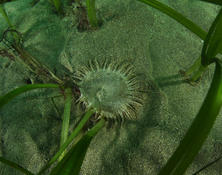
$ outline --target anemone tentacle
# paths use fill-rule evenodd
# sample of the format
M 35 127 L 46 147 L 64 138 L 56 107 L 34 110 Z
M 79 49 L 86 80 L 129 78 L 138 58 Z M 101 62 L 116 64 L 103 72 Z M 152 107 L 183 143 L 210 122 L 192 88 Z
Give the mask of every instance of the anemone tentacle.
M 99 118 L 105 118 L 119 121 L 118 120 L 122 121 L 126 119 L 130 119 L 131 120 L 136 119 L 140 108 L 144 105 L 144 92 L 140 90 L 142 87 L 141 82 L 136 74 L 133 66 L 123 61 L 119 63 L 117 61 L 105 59 L 103 62 L 96 60 L 91 60 L 85 65 L 81 66 L 75 71 L 74 78 L 79 80 L 78 84 L 81 94 L 81 95 L 77 101 L 77 103 L 80 103 L 86 106 L 86 109 L 92 107 L 96 109 L 96 115 Z

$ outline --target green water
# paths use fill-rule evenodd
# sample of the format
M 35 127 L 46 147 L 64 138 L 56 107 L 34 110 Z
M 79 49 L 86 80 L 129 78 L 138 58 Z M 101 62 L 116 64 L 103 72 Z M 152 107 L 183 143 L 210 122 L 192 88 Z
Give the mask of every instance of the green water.
M 37 59 L 52 69 L 56 71 L 58 75 L 65 75 L 61 67 L 65 67 L 70 75 L 79 67 L 85 64 L 92 59 L 102 60 L 108 59 L 132 64 L 145 85 L 147 93 L 144 94 L 146 101 L 137 121 L 126 121 L 122 127 L 116 126 L 108 130 L 104 127 L 94 139 L 89 148 L 81 170 L 81 175 L 156 175 L 173 152 L 197 113 L 202 103 L 210 84 L 212 75 L 212 66 L 205 74 L 199 84 L 192 86 L 182 81 L 178 71 L 187 69 L 201 54 L 202 42 L 199 38 L 169 17 L 152 8 L 134 0 L 118 0 L 114 1 L 106 0 L 96 0 L 98 15 L 104 22 L 98 30 L 80 32 L 77 28 L 78 24 L 76 16 L 70 7 L 65 6 L 66 17 L 61 17 L 54 13 L 51 4 L 46 1 L 41 1 L 31 9 L 28 1 L 20 0 L 16 2 L 7 3 L 5 7 L 11 21 L 23 35 L 25 49 Z M 36 90 L 16 99 L 3 108 L 0 112 L 0 135 L 1 139 L 0 150 L 0 155 L 18 163 L 34 173 L 38 172 L 41 168 L 59 148 L 61 121 L 50 100 L 45 98 L 45 95 L 52 96 L 59 94 L 54 91 Z M 207 31 L 218 12 L 219 7 L 201 2 L 196 2 L 185 0 L 163 0 L 162 2 L 177 10 Z M 25 80 L 31 76 L 23 65 L 0 56 L 0 91 L 1 95 L 17 87 L 25 84 Z M 188 175 L 216 158 L 222 153 L 222 139 L 221 130 L 222 122 L 220 114 L 211 133 L 199 154 L 186 173 Z M 208 175 L 220 175 L 222 171 L 221 160 L 201 174 Z M 0 175 L 20 175 L 20 173 L 0 164 Z M 71 128 L 73 128 L 76 120 L 76 116 L 81 112 L 73 106 Z M 7 24 L 0 14 L 0 35 L 7 29 Z M 63 110 L 63 98 L 55 98 L 60 114 Z

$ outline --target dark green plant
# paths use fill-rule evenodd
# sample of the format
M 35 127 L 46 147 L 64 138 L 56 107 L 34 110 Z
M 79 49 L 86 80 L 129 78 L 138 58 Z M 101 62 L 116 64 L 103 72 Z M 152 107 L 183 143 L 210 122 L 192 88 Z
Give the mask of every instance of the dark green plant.
M 205 40 L 206 36 L 207 36 L 207 32 L 206 32 L 197 25 L 173 9 L 169 7 L 162 3 L 155 0 L 137 0 L 144 3 L 154 8 L 158 9 L 158 10 L 172 18 L 181 24 L 193 33 L 197 35 L 197 36 L 201 38 L 201 40 Z M 189 80 L 191 83 L 197 81 L 206 69 L 206 66 L 202 64 L 201 63 L 201 62 L 199 57 L 194 63 L 184 74 L 185 77 L 189 77 Z M 219 1 L 215 0 L 209 0 L 213 3 L 218 4 Z M 222 51 L 220 49 L 219 51 L 222 55 Z M 219 36 L 219 30 L 217 36 Z
M 154 8 L 167 15 L 175 20 L 179 23 L 181 24 L 193 33 L 195 34 L 203 40 L 204 40 L 207 34 L 207 32 L 206 32 L 202 29 L 196 24 L 191 21 L 175 10 L 162 3 L 157 1 L 158 0 L 137 0 L 148 5 Z
M 21 61 L 30 71 L 39 76 L 42 76 L 47 79 L 47 82 L 50 78 L 50 80 L 59 84 L 63 84 L 63 81 L 58 77 L 46 66 L 42 64 L 38 61 L 30 54 L 24 49 L 21 36 L 20 34 L 15 28 L 10 21 L 6 12 L 3 5 L 0 4 L 0 13 L 1 13 L 8 24 L 9 27 L 10 28 L 5 31 L 1 40 L 0 41 L 4 43 L 10 49 L 14 50 L 19 56 L 19 58 Z M 12 41 L 9 41 L 7 37 L 8 37 L 7 34 L 9 33 L 12 39 Z
M 215 56 L 216 58 L 217 54 L 222 53 L 222 7 L 221 9 L 213 23 L 210 28 L 206 38 L 204 42 L 203 49 L 202 47 L 201 60 L 201 65 L 206 67 L 207 66 L 211 64 L 211 63 L 215 61 Z
M 68 138 L 68 129 L 67 131 L 68 126 L 67 122 L 70 116 L 70 112 L 71 98 L 70 89 L 69 89 L 65 89 L 65 93 L 66 97 L 65 106 L 63 117 L 63 125 L 61 135 L 61 146 L 59 151 L 55 155 L 49 162 L 38 174 L 42 174 L 54 163 L 60 158 L 61 158 L 56 166 L 50 174 L 57 175 L 63 175 L 69 168 L 70 170 L 67 175 L 72 173 L 74 171 L 73 168 L 75 169 L 75 172 L 79 171 L 85 154 L 88 146 L 90 142 L 97 132 L 102 128 L 104 124 L 104 119 L 100 120 L 97 124 L 84 135 L 84 133 L 80 134 L 80 132 L 87 121 L 94 112 L 94 110 L 90 110 L 85 114 L 83 118 L 78 125 L 70 135 Z M 34 84 L 32 85 L 26 85 L 16 89 L 10 92 L 3 96 L 0 96 L 0 109 L 10 101 L 14 99 L 17 96 L 25 92 L 38 88 L 59 88 L 59 86 L 55 84 Z M 1 162 L 16 169 L 25 174 L 30 175 L 34 174 L 17 164 L 1 157 L 0 158 L 0 162 Z M 75 139 L 75 143 L 69 151 L 64 155 L 66 149 L 71 143 Z M 79 134 L 79 138 L 76 138 L 78 136 Z M 78 164 L 75 163 L 78 162 Z
M 216 159 L 212 161 L 203 167 L 201 168 L 193 174 L 191 175 L 197 175 L 198 174 L 205 169 L 212 165 L 220 160 L 221 160 L 222 156 L 221 156 Z
M 87 9 L 88 17 L 89 22 L 92 28 L 97 28 L 98 26 L 98 21 L 96 16 L 95 1 L 96 0 L 86 0 L 86 5 Z
M 9 166 L 23 173 L 23 174 L 30 175 L 35 175 L 29 171 L 21 166 L 17 164 L 2 157 L 0 157 L 0 162 L 4 163 L 4 164 Z
M 222 5 L 222 1 L 220 0 L 200 0 L 203 1 L 216 4 L 218 5 Z
M 214 124 L 215 120 L 218 115 L 222 105 L 222 65 L 221 60 L 215 59 L 216 67 L 211 85 L 207 95 L 198 113 L 187 132 L 185 136 L 178 147 L 173 155 L 168 161 L 164 168 L 160 171 L 159 175 L 173 175 L 184 174 L 189 165 L 190 165 L 202 146 Z
M 61 147 L 64 144 L 67 139 L 68 135 L 69 126 L 70 114 L 71 109 L 72 93 L 71 88 L 66 88 L 64 94 L 65 92 L 65 102 L 64 113 L 62 119 L 63 119 L 62 128 L 61 136 L 60 145 Z M 63 155 L 61 155 L 61 160 L 63 157 Z
M 51 175 L 69 175 L 73 174 L 74 175 L 78 175 L 83 161 L 88 147 L 90 143 L 93 138 L 104 125 L 105 122 L 104 119 L 102 119 L 89 131 L 85 134 L 77 144 L 72 148 L 70 150 L 65 156 L 57 165 L 52 171 L 50 174 Z
M 4 105 L 8 103 L 11 100 L 17 96 L 23 93 L 34 89 L 41 88 L 59 88 L 59 86 L 55 84 L 32 84 L 30 85 L 26 85 L 16 89 L 10 92 L 3 96 L 0 96 L 0 108 Z
M 222 62 L 215 56 L 222 53 L 222 8 L 211 26 L 209 31 L 207 34 L 200 28 L 195 24 L 187 19 L 177 12 L 169 7 L 161 3 L 154 0 L 138 0 L 157 9 L 171 17 L 176 20 L 198 36 L 205 41 L 202 50 L 200 58 L 195 61 L 194 65 L 191 66 L 185 74 L 190 74 L 194 73 L 191 78 L 191 81 L 196 81 L 211 63 L 215 63 L 216 67 L 211 85 L 207 95 L 198 113 L 187 132 L 184 138 L 183 138 L 175 152 L 160 172 L 159 175 L 180 175 L 184 174 L 189 165 L 191 164 L 194 158 L 198 153 L 203 144 L 207 137 L 218 115 L 222 105 Z M 211 0 L 217 5 L 220 1 L 215 1 Z
M 81 166 L 80 160 L 83 160 L 84 153 L 80 158 L 78 152 L 85 153 L 89 144 L 91 140 L 96 134 L 100 128 L 104 125 L 104 120 L 99 120 L 97 124 L 91 129 L 87 133 L 83 132 L 83 127 L 89 119 L 91 115 L 95 112 L 93 109 L 89 109 L 83 117 L 82 119 L 70 135 L 68 136 L 69 121 L 70 117 L 71 103 L 73 96 L 73 91 L 76 87 L 76 85 L 62 80 L 54 74 L 53 75 L 52 71 L 38 61 L 27 52 L 23 47 L 22 43 L 18 42 L 20 39 L 20 35 L 16 30 L 11 23 L 5 10 L 3 6 L 0 6 L 0 11 L 7 22 L 10 28 L 5 31 L 1 40 L 9 47 L 17 52 L 21 60 L 27 68 L 41 78 L 42 78 L 43 82 L 49 81 L 57 83 L 55 84 L 36 84 L 26 85 L 15 89 L 8 93 L 3 96 L 0 96 L 0 110 L 5 105 L 12 100 L 17 96 L 25 92 L 38 88 L 55 88 L 59 89 L 64 93 L 65 103 L 64 112 L 62 118 L 61 141 L 60 145 L 60 149 L 47 164 L 42 168 L 38 174 L 42 174 L 49 169 L 51 165 L 57 162 L 57 167 L 49 174 L 63 175 L 66 170 L 71 168 L 72 171 L 73 167 L 73 162 L 80 162 L 75 165 L 75 172 L 79 171 Z M 17 164 L 6 159 L 0 156 L 0 162 L 1 162 L 11 167 L 16 169 L 21 172 L 28 175 L 32 175 L 34 174 Z M 9 42 L 7 38 L 6 38 L 8 33 L 11 34 L 12 41 Z M 71 150 L 67 150 L 68 146 L 69 148 L 71 143 Z M 73 173 L 72 172 L 66 172 L 69 174 Z M 66 160 L 69 156 L 68 161 Z
M 93 110 L 88 110 L 83 117 L 76 128 L 75 129 L 70 135 L 63 145 L 61 146 L 59 150 L 48 163 L 48 164 L 43 167 L 38 174 L 39 175 L 46 171 L 52 164 L 56 162 L 57 158 L 58 159 L 68 146 L 73 140 L 75 137 L 76 143 L 79 141 L 83 134 L 81 134 L 81 131 L 83 127 L 95 111 Z M 80 135 L 80 137 L 77 136 Z

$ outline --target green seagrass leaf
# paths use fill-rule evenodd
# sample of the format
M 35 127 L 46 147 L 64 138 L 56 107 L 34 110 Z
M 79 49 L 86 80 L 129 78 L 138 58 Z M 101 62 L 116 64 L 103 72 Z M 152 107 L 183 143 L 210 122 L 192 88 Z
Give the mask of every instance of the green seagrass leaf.
M 173 9 L 160 2 L 159 2 L 156 0 L 137 0 L 139 1 L 151 6 L 151 7 L 155 8 L 164 13 L 178 22 L 184 26 L 199 37 L 203 40 L 204 40 L 207 34 L 206 32 L 197 25 L 185 17 L 184 16 Z
M 220 60 L 216 60 L 216 68 L 212 82 L 210 88 L 204 101 L 196 117 L 192 123 L 185 136 L 174 153 L 168 161 L 166 165 L 163 167 L 158 175 L 180 175 L 184 174 L 186 170 L 193 160 L 198 153 L 207 137 L 210 132 L 222 106 L 222 64 Z
M 201 62 L 203 66 L 206 66 L 213 62 L 215 57 L 218 53 L 222 53 L 222 9 L 221 9 L 213 23 L 210 28 L 206 38 L 204 42 L 203 48 L 202 49 L 201 58 Z
M 220 0 L 199 0 L 202 1 L 209 2 L 210 3 L 218 5 L 222 5 L 222 1 Z
M 69 145 L 72 142 L 77 140 L 78 142 L 78 137 L 79 135 L 81 140 L 82 137 L 80 133 L 83 127 L 95 111 L 93 109 L 89 109 L 82 118 L 78 125 L 77 126 L 70 135 L 65 142 L 60 148 L 59 150 L 45 166 L 41 169 L 37 175 L 41 175 L 44 174 L 44 173 L 52 164 L 56 162 L 57 159 L 58 161 L 58 159 L 63 153 Z
M 19 95 L 23 93 L 34 89 L 41 88 L 59 88 L 59 85 L 53 84 L 32 84 L 30 85 L 25 85 L 15 89 L 11 91 L 3 96 L 0 96 L 0 108 L 4 105 L 6 104 L 14 98 Z
M 0 157 L 0 162 L 2 162 L 2 163 L 11 167 L 27 175 L 35 175 L 29 171 L 21 166 L 17 164 L 2 157 Z
M 56 166 L 52 171 L 50 175 L 78 175 L 83 161 L 87 150 L 90 143 L 93 138 L 97 133 L 104 125 L 105 122 L 102 118 L 98 123 L 83 136 L 79 142 L 70 149 L 64 157 Z

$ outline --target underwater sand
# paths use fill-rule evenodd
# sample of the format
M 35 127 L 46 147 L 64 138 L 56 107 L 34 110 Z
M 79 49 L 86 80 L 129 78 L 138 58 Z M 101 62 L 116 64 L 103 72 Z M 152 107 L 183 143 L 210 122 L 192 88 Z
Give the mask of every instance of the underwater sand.
M 211 81 L 213 65 L 196 87 L 183 82 L 178 72 L 187 68 L 197 59 L 201 52 L 202 43 L 200 39 L 175 21 L 167 16 L 152 8 L 134 0 L 118 0 L 114 1 L 106 0 L 96 0 L 96 7 L 104 22 L 100 29 L 92 32 L 78 32 L 76 25 L 76 20 L 71 11 L 68 16 L 61 18 L 56 15 L 48 2 L 43 0 L 32 8 L 28 5 L 30 1 L 20 0 L 16 2 L 9 3 L 5 6 L 12 22 L 23 35 L 25 48 L 37 59 L 62 75 L 61 65 L 67 68 L 70 75 L 78 66 L 86 64 L 88 60 L 93 59 L 101 60 L 110 59 L 129 62 L 136 67 L 136 71 L 144 82 L 149 92 L 145 94 L 146 100 L 143 110 L 136 121 L 127 121 L 120 129 L 117 125 L 108 130 L 104 127 L 93 140 L 87 152 L 80 175 L 156 175 L 166 162 L 178 145 L 199 109 L 208 90 Z M 43 97 L 59 94 L 54 90 L 37 90 L 18 97 L 3 108 L 0 112 L 0 155 L 21 165 L 36 174 L 41 168 L 59 148 L 61 121 L 50 101 Z M 166 4 L 177 10 L 207 31 L 219 10 L 216 6 L 201 2 L 195 2 L 187 0 L 161 0 Z M 191 174 L 215 158 L 222 153 L 222 114 L 219 115 L 210 135 L 193 163 L 187 171 L 187 175 Z M 15 88 L 25 84 L 25 79 L 30 76 L 23 66 L 0 56 L 0 91 L 1 95 Z M 221 160 L 214 165 L 199 175 L 222 175 Z M 20 173 L 0 163 L 0 175 L 20 175 Z M 0 14 L 0 34 L 7 29 L 7 25 Z M 73 106 L 71 126 L 73 128 L 78 113 Z M 62 98 L 56 99 L 61 113 L 63 109 Z

